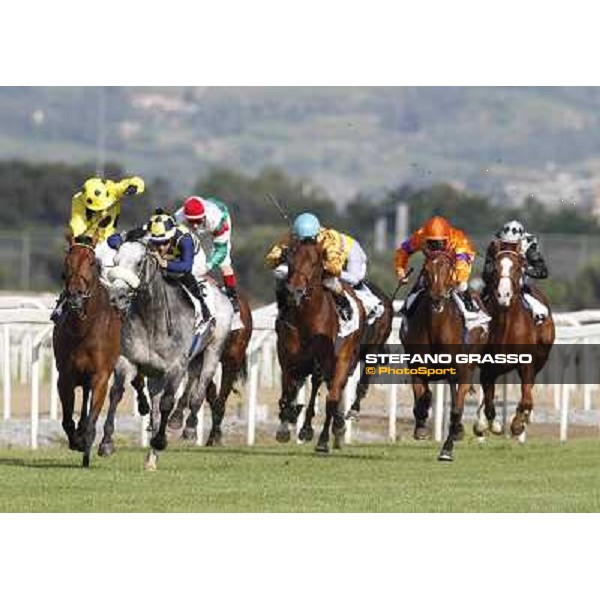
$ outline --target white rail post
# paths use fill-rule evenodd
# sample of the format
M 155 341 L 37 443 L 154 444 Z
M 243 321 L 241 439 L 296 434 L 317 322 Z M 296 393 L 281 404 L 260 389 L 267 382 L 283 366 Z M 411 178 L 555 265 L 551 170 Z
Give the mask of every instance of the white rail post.
M 31 377 L 31 395 L 30 418 L 30 445 L 32 449 L 37 449 L 38 445 L 39 413 L 39 363 L 40 349 L 39 345 L 35 345 L 32 350 Z
M 502 384 L 502 424 L 503 430 L 505 437 L 510 437 L 510 432 L 508 429 L 508 386 L 506 378 L 508 376 L 504 375 Z
M 357 379 L 356 375 L 360 369 L 358 365 L 351 374 L 350 374 L 343 393 L 344 403 L 344 414 L 346 415 L 350 409 L 355 399 L 355 392 L 357 383 Z M 352 420 L 346 420 L 346 427 L 344 437 L 344 442 L 349 445 L 352 441 Z
M 443 437 L 444 419 L 444 405 L 445 385 L 442 381 L 434 384 L 434 440 L 437 442 L 441 442 Z
M 398 391 L 397 384 L 393 383 L 389 386 L 388 405 L 388 441 L 393 443 L 396 441 L 397 433 L 397 395 Z
M 560 441 L 563 442 L 567 440 L 568 432 L 568 414 L 569 408 L 570 384 L 561 383 L 561 395 L 560 418 Z
M 251 446 L 255 444 L 256 426 L 256 410 L 258 391 L 259 365 L 259 358 L 258 354 L 260 349 L 260 345 L 251 343 L 251 347 L 249 355 L 249 370 L 247 414 L 247 445 Z
M 56 367 L 54 355 L 51 349 L 50 358 L 50 419 L 55 420 L 59 419 L 58 418 L 58 371 Z
M 10 356 L 11 352 L 10 347 L 10 333 L 9 324 L 4 324 L 3 327 L 3 417 L 5 421 L 11 418 L 11 373 Z

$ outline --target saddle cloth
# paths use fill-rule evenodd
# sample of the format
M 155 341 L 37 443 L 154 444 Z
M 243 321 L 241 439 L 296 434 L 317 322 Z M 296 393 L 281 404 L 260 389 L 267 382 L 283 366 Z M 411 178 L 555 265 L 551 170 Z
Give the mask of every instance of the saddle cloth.
M 344 338 L 355 332 L 359 326 L 359 308 L 356 299 L 345 290 L 344 293 L 350 304 L 352 309 L 352 315 L 350 319 L 346 321 L 342 319 L 338 312 L 338 321 L 339 325 L 338 338 Z
M 373 324 L 384 312 L 384 305 L 380 298 L 375 295 L 368 287 L 366 283 L 365 283 L 359 288 L 355 288 L 355 292 L 365 309 L 368 325 Z

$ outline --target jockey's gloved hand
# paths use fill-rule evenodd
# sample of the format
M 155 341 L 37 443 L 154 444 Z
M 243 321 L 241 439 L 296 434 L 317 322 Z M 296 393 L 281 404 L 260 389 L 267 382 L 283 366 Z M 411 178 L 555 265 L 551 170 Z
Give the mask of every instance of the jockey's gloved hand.
M 98 227 L 103 228 L 105 228 L 109 226 L 111 222 L 112 218 L 110 215 L 108 215 L 102 219 L 98 224 Z
M 399 281 L 403 281 L 406 277 L 406 272 L 404 269 L 400 268 L 398 268 L 397 271 L 397 277 Z
M 133 184 L 128 185 L 128 186 L 125 191 L 125 195 L 134 195 L 136 194 L 138 189 L 137 185 Z

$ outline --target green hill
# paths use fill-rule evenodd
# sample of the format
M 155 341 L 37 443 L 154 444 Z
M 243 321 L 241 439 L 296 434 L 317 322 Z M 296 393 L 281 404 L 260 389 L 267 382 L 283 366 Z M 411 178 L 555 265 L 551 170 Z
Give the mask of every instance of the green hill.
M 341 202 L 359 191 L 391 187 L 402 182 L 425 186 L 438 181 L 454 182 L 499 198 L 505 185 L 512 181 L 543 181 L 552 169 L 570 172 L 575 177 L 591 177 L 600 163 L 600 138 L 597 133 L 600 110 L 600 88 L 130 88 L 0 88 L 0 157 L 75 162 L 95 160 L 100 116 L 105 113 L 106 158 L 149 176 L 160 175 L 170 178 L 178 191 L 192 184 L 210 165 L 221 164 L 253 174 L 268 163 L 324 186 Z

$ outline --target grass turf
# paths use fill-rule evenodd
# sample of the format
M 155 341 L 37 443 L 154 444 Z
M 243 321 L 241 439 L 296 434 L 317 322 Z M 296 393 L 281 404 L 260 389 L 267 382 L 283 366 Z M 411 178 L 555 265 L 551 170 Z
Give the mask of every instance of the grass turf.
M 110 460 L 94 457 L 91 470 L 80 469 L 81 456 L 62 448 L 35 451 L 0 449 L 0 511 L 29 512 L 158 512 L 167 511 L 190 512 L 288 512 L 292 511 L 337 512 L 437 512 L 600 511 L 600 445 L 593 439 L 575 440 L 563 445 L 548 441 L 531 441 L 525 448 L 505 439 L 493 439 L 481 449 L 472 438 L 457 445 L 455 463 L 437 463 L 437 444 L 405 442 L 394 445 L 355 445 L 325 457 L 315 455 L 312 447 L 235 447 L 212 449 L 173 446 L 161 455 L 157 473 L 144 472 L 142 467 L 145 450 L 120 447 Z

